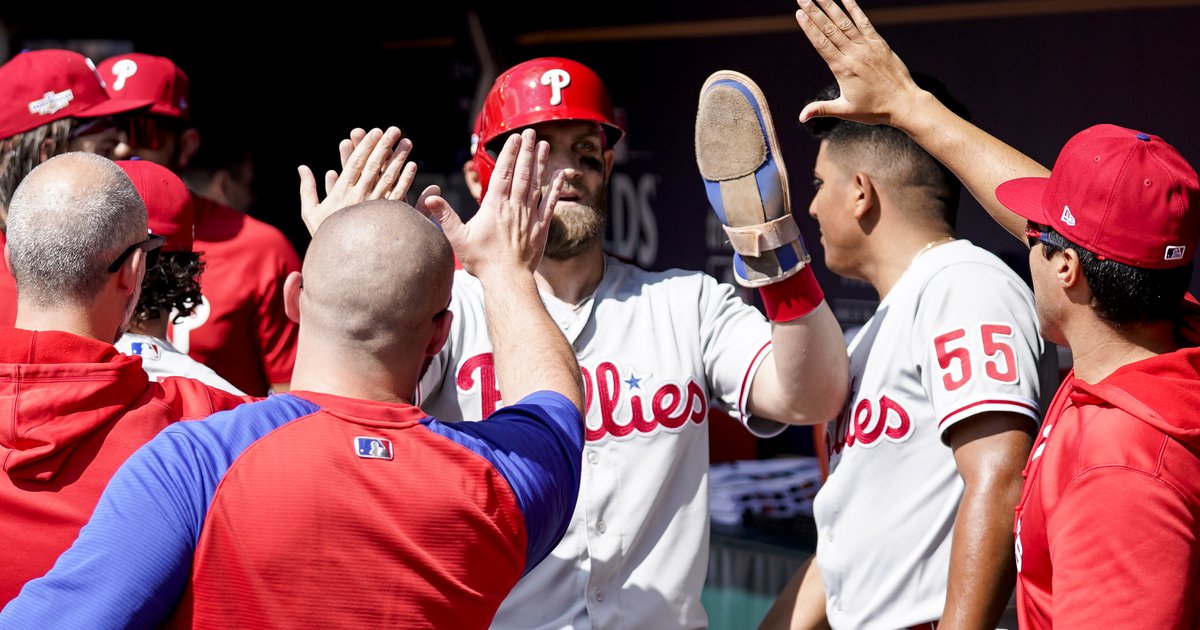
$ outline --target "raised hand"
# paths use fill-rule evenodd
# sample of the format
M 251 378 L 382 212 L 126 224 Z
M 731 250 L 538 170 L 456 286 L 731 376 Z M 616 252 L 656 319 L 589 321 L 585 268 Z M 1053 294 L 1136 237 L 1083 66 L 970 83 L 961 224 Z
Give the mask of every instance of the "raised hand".
M 812 45 L 828 65 L 839 85 L 841 94 L 837 100 L 812 102 L 801 111 L 800 120 L 804 122 L 815 116 L 832 116 L 869 124 L 886 124 L 898 126 L 923 91 L 914 83 L 906 66 L 874 28 L 855 0 L 842 0 L 846 10 L 839 7 L 836 0 L 798 0 L 797 21 Z
M 386 131 L 375 128 L 368 132 L 361 129 L 352 130 L 350 137 L 339 144 L 342 172 L 331 170 L 325 174 L 325 200 L 319 199 L 315 177 L 309 167 L 302 165 L 298 168 L 300 179 L 301 216 L 311 236 L 327 217 L 337 210 L 364 201 L 379 199 L 404 200 L 416 175 L 416 164 L 407 162 L 412 146 L 411 141 L 402 138 L 399 128 L 389 127 Z
M 534 130 L 528 129 L 519 135 L 510 135 L 497 160 L 491 182 L 478 213 L 465 225 L 441 195 L 427 195 L 424 203 L 431 217 L 438 222 L 465 269 L 479 278 L 494 269 L 507 274 L 515 270 L 535 271 L 540 263 L 554 209 L 561 191 L 565 175 L 563 171 L 556 172 L 543 197 L 542 184 L 547 166 L 549 146 L 546 142 L 537 142 Z

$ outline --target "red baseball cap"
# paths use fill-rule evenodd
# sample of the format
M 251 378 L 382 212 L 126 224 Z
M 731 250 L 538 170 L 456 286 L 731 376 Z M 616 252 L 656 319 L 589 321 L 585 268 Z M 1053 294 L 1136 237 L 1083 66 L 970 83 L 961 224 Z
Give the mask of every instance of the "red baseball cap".
M 168 58 L 139 53 L 129 53 L 108 58 L 101 62 L 99 69 L 109 95 L 114 98 L 132 98 L 152 101 L 150 113 L 186 120 L 190 118 L 190 83 L 186 74 Z
M 194 214 L 191 194 L 182 180 L 167 168 L 146 160 L 124 160 L 114 162 L 123 169 L 134 185 L 147 207 L 148 225 L 151 232 L 166 237 L 163 252 L 192 252 L 194 233 Z
M 151 104 L 149 99 L 112 98 L 108 94 L 94 64 L 86 56 L 73 51 L 58 49 L 48 49 L 22 52 L 0 67 L 0 138 L 7 138 L 67 117 L 95 118 L 143 108 Z
M 1067 239 L 1104 258 L 1143 269 L 1165 269 L 1191 264 L 1200 235 L 1200 185 L 1196 172 L 1177 150 L 1160 137 L 1106 123 L 1085 129 L 1070 139 L 1060 152 L 1049 178 L 1021 178 L 1002 183 L 995 191 L 997 199 L 1010 210 L 1035 223 L 1049 226 Z

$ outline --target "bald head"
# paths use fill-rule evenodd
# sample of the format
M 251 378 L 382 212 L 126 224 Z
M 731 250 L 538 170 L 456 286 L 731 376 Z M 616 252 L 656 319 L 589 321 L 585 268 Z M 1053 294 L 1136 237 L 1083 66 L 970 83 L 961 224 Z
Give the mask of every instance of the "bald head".
M 40 305 L 91 304 L 109 278 L 108 266 L 130 245 L 145 240 L 147 233 L 146 209 L 133 184 L 120 168 L 108 159 L 92 154 L 75 152 L 59 155 L 34 168 L 17 188 L 10 203 L 7 234 L 13 272 L 21 301 Z
M 453 258 L 449 244 L 438 228 L 408 204 L 394 201 L 379 200 L 362 203 L 340 210 L 329 217 L 316 233 L 306 253 L 303 266 L 303 290 L 300 303 L 302 336 L 312 335 L 369 350 L 427 344 L 419 335 L 448 304 L 453 272 Z

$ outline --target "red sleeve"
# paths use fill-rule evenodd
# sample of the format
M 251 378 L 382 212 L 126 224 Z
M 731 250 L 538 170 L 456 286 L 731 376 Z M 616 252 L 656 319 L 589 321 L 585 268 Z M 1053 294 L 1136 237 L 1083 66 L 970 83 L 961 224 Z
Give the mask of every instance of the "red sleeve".
M 1196 582 L 1200 557 L 1197 552 L 1196 521 L 1188 499 L 1158 478 L 1115 465 L 1087 472 L 1072 483 L 1049 519 L 1048 532 L 1053 570 L 1053 615 L 1056 630 L 1079 628 L 1193 628 L 1197 622 Z
M 298 327 L 286 314 L 284 309 L 283 282 L 292 271 L 300 271 L 300 260 L 294 248 L 281 233 L 273 233 L 271 239 L 261 243 L 275 263 L 263 266 L 264 275 L 260 280 L 256 317 L 256 336 L 263 361 L 263 369 L 270 383 L 287 383 L 291 381 L 295 358 Z

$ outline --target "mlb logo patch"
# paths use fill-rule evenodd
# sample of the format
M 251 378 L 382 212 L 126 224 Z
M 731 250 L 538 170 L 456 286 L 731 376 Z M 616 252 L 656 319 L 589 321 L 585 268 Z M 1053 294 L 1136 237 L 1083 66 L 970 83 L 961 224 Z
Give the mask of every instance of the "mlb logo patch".
M 1168 261 L 1181 260 L 1185 257 L 1186 246 L 1180 245 L 1174 246 L 1167 246 L 1165 250 L 1164 260 Z
M 368 458 L 389 460 L 393 459 L 393 453 L 392 444 L 390 440 L 384 438 L 359 436 L 355 438 L 355 446 L 357 455 L 362 458 Z
M 157 344 L 145 342 L 131 342 L 131 350 L 134 355 L 142 356 L 144 359 L 157 360 L 161 358 L 161 352 Z

